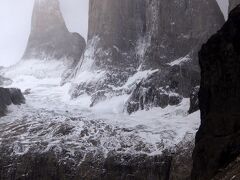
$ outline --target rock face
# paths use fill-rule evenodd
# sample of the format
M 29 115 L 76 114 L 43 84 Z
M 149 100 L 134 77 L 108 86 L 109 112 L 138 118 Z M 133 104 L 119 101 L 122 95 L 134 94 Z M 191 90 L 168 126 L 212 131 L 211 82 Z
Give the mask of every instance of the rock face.
M 121 87 L 126 83 L 129 77 L 136 73 L 137 68 L 139 65 L 139 57 L 136 52 L 136 48 L 139 41 L 145 34 L 145 0 L 134 0 L 130 1 L 126 0 L 105 0 L 101 1 L 95 0 L 90 0 L 89 5 L 89 27 L 87 48 L 82 59 L 81 60 L 72 76 L 75 84 L 71 93 L 74 98 L 86 93 L 92 97 L 92 101 L 91 105 L 95 104 L 106 97 L 114 95 L 114 87 Z M 84 71 L 88 71 L 94 77 L 88 81 L 77 81 L 84 76 Z M 123 94 L 122 89 L 120 93 L 118 90 L 118 94 Z M 98 71 L 101 72 L 99 75 Z
M 224 22 L 223 16 L 218 6 L 216 1 L 206 0 L 199 2 L 198 0 L 184 1 L 180 1 L 178 2 L 173 0 L 169 1 L 168 0 L 159 2 L 158 0 L 134 0 L 130 2 L 126 0 L 121 1 L 105 0 L 101 2 L 94 0 L 90 0 L 89 25 L 89 33 L 88 38 L 89 40 L 96 36 L 100 37 L 100 47 L 108 51 L 112 56 L 108 65 L 109 66 L 123 62 L 123 66 L 137 64 L 136 59 L 131 60 L 118 56 L 116 56 L 117 52 L 121 54 L 128 52 L 128 57 L 131 50 L 141 48 L 136 46 L 143 42 L 147 51 L 144 58 L 144 63 L 148 64 L 152 68 L 160 67 L 165 64 L 189 54 L 190 58 L 194 58 L 197 65 L 197 58 L 196 54 L 202 44 L 207 38 L 218 30 Z M 105 57 L 101 60 L 101 64 L 106 64 L 108 59 Z M 135 50 L 135 56 L 138 55 Z M 207 17 L 209 21 L 205 21 Z
M 157 73 L 155 79 L 151 76 L 142 82 L 134 91 L 128 102 L 128 113 L 130 108 L 131 110 L 142 109 L 142 103 L 146 106 L 156 106 L 165 107 L 168 105 L 176 105 L 176 103 L 172 104 L 165 98 L 162 97 L 162 91 L 169 93 L 176 93 L 180 97 L 190 97 L 191 91 L 193 88 L 199 84 L 199 69 L 197 61 L 197 53 L 202 43 L 209 37 L 219 29 L 224 22 L 223 16 L 218 6 L 216 1 L 207 0 L 201 1 L 192 0 L 192 1 L 167 1 L 152 0 L 147 2 L 146 15 L 146 34 L 149 44 L 146 49 L 142 63 L 142 69 L 159 68 L 161 71 Z M 140 95 L 138 89 L 144 89 L 144 93 Z M 147 100 L 147 102 L 142 102 L 140 96 Z M 131 108 L 132 104 L 134 104 L 135 108 Z M 176 101 L 179 103 L 182 101 Z
M 240 154 L 240 140 L 239 133 L 240 125 L 239 121 L 240 115 L 240 94 L 239 90 L 240 84 L 239 80 L 240 72 L 240 62 L 239 64 L 240 56 L 240 5 L 230 13 L 229 19 L 219 32 L 210 38 L 210 39 L 202 48 L 199 54 L 199 59 L 202 72 L 201 75 L 201 84 L 199 97 L 201 114 L 201 125 L 196 137 L 196 145 L 193 156 L 194 162 L 192 174 L 192 179 L 201 179 L 205 180 L 210 179 L 217 173 L 220 168 L 224 168 Z
M 114 68 L 120 69 L 127 68 L 135 68 L 139 65 L 136 57 L 135 49 L 138 39 L 143 36 L 146 30 L 145 23 L 145 0 L 130 0 L 132 1 L 124 0 L 104 0 L 100 1 L 96 0 L 90 0 L 89 19 L 89 26 L 88 39 L 90 40 L 98 36 L 99 40 L 97 50 L 100 52 L 96 54 L 97 58 L 96 58 L 94 63 L 97 67 L 109 69 Z
M 125 106 L 129 109 L 140 109 L 151 106 L 160 105 L 167 106 L 169 101 L 163 102 L 158 97 L 162 92 L 177 93 L 180 98 L 185 97 L 189 97 L 192 88 L 199 84 L 199 69 L 197 61 L 197 52 L 200 46 L 208 37 L 219 29 L 224 22 L 223 16 L 216 2 L 211 0 L 200 1 L 196 0 L 178 2 L 173 0 L 169 1 L 147 0 L 134 0 L 130 1 L 126 0 L 105 0 L 101 1 L 95 0 L 90 0 L 88 45 L 84 56 L 73 74 L 75 84 L 72 93 L 73 97 L 76 97 L 87 91 L 90 96 L 98 94 L 103 96 L 96 101 L 94 97 L 92 105 L 100 99 L 105 99 L 110 95 L 127 93 L 132 94 L 128 102 L 131 107 Z M 154 73 L 155 77 L 151 76 L 142 78 L 142 82 L 137 86 L 132 86 L 125 89 L 121 88 L 128 82 L 128 79 L 135 75 L 140 71 L 150 70 L 151 69 L 158 69 L 159 73 Z M 77 82 L 81 77 L 82 71 L 91 71 L 95 73 L 102 70 L 105 74 L 94 82 Z M 141 102 L 142 97 L 146 97 L 147 101 Z M 138 89 L 149 89 L 144 92 Z M 119 89 L 116 94 L 115 89 Z
M 236 6 L 240 4 L 240 0 L 229 0 L 229 12 L 235 8 Z
M 11 88 L 7 89 L 5 88 L 1 88 L 0 86 L 0 117 L 5 115 L 6 114 L 7 106 L 11 105 L 12 104 L 17 105 L 21 105 L 19 104 L 25 103 L 25 99 L 20 90 L 19 89 Z
M 33 12 L 32 17 L 31 31 L 26 50 L 24 54 L 22 59 L 42 59 L 40 60 L 49 59 L 59 59 L 66 58 L 75 62 L 76 64 L 79 60 L 85 48 L 85 41 L 83 37 L 76 33 L 70 33 L 67 28 L 60 10 L 60 6 L 58 0 L 35 0 Z
M 150 36 L 151 45 L 148 49 L 146 53 L 146 65 L 152 68 L 156 66 L 160 66 L 182 57 L 189 56 L 192 62 L 191 63 L 192 69 L 197 68 L 198 70 L 197 53 L 200 48 L 201 44 L 204 42 L 223 25 L 224 19 L 216 1 L 208 0 L 199 1 L 197 0 L 192 0 L 188 1 L 184 0 L 177 1 L 173 0 L 165 0 L 161 1 L 157 0 L 148 0 L 146 16 L 147 16 L 147 31 Z

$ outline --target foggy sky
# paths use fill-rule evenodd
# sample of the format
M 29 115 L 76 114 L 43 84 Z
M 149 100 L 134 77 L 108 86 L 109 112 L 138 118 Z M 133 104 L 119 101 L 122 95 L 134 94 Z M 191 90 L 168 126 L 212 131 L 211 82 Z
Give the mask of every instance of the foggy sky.
M 30 27 L 33 4 L 34 0 L 0 0 L 0 66 L 8 66 L 14 64 L 21 59 L 25 49 L 30 31 Z M 88 0 L 60 0 L 61 5 L 61 9 L 68 28 L 70 32 L 76 32 L 80 33 L 83 37 L 87 38 L 88 20 Z
M 8 66 L 13 64 L 19 61 L 25 49 L 27 41 L 30 31 L 30 26 L 32 10 L 34 0 L 0 0 L 0 62 L 0 66 Z M 76 32 L 80 33 L 83 37 L 87 38 L 87 32 L 88 24 L 87 26 L 88 18 L 88 0 L 60 0 L 61 4 L 61 9 L 68 28 L 70 32 Z M 228 8 L 228 0 L 218 0 L 220 6 L 226 17 Z
M 227 19 L 228 13 L 228 3 L 229 5 L 228 0 L 217 0 L 218 3 L 224 15 L 225 19 Z

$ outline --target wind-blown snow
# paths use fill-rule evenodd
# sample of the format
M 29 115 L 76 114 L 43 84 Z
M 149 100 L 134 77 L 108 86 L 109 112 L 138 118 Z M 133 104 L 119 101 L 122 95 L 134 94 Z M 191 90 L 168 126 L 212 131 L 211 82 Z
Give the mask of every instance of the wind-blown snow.
M 70 77 L 74 79 L 72 82 L 73 83 L 81 83 L 85 82 L 86 83 L 91 82 L 95 82 L 104 77 L 105 73 L 105 71 L 99 71 L 101 70 L 95 71 L 93 69 L 95 59 L 95 55 L 96 47 L 99 41 L 99 39 L 98 37 L 94 37 L 87 45 L 86 50 L 81 58 L 80 62 Z
M 142 80 L 146 78 L 152 74 L 159 71 L 159 69 L 154 69 L 156 70 L 151 70 L 137 71 L 137 73 L 136 73 L 131 77 L 130 77 L 123 87 L 128 88 L 138 83 Z
M 142 61 L 144 61 L 144 57 L 147 50 L 150 46 L 151 45 L 150 38 L 149 36 L 144 36 L 146 37 L 142 37 L 138 39 L 136 49 L 136 53 L 139 58 L 140 63 L 139 61 L 140 67 L 139 65 L 139 70 L 141 69 L 141 65 L 145 62 Z
M 17 64 L 5 69 L 5 77 L 11 78 L 16 79 L 14 78 L 19 78 L 19 76 L 30 76 L 38 79 L 55 78 L 61 78 L 61 76 L 65 70 L 67 70 L 69 67 L 73 62 L 73 61 L 68 59 L 54 60 L 42 60 L 33 59 L 29 60 L 22 60 L 17 63 Z
M 49 150 L 54 150 L 58 152 L 66 151 L 72 156 L 81 153 L 85 154 L 89 152 L 100 152 L 106 154 L 112 151 L 121 153 L 144 154 L 152 155 L 159 154 L 166 149 L 174 149 L 176 145 L 182 141 L 187 137 L 193 138 L 199 125 L 199 111 L 188 116 L 189 103 L 189 99 L 184 99 L 180 105 L 176 106 L 169 106 L 164 109 L 158 108 L 154 108 L 148 111 L 139 111 L 131 115 L 129 115 L 123 111 L 125 103 L 130 95 L 115 96 L 99 103 L 92 108 L 89 107 L 90 97 L 86 95 L 72 101 L 68 93 L 70 85 L 60 86 L 60 72 L 55 72 L 65 66 L 53 64 L 45 62 L 39 62 L 37 69 L 29 69 L 31 63 L 37 63 L 36 61 L 22 62 L 16 66 L 6 69 L 4 74 L 13 79 L 13 83 L 11 86 L 17 87 L 23 90 L 30 88 L 30 94 L 26 96 L 26 104 L 21 106 L 10 106 L 8 116 L 1 118 L 0 125 L 0 144 L 7 140 L 11 143 L 7 145 L 13 148 L 15 154 L 20 155 L 33 150 L 36 152 L 45 152 Z M 126 87 L 146 76 L 156 71 L 144 71 L 136 74 L 127 81 Z M 47 68 L 45 76 L 41 70 Z
M 192 60 L 191 59 L 188 54 L 187 56 L 183 57 L 180 58 L 175 60 L 170 63 L 167 64 L 171 66 L 178 65 L 185 63 Z

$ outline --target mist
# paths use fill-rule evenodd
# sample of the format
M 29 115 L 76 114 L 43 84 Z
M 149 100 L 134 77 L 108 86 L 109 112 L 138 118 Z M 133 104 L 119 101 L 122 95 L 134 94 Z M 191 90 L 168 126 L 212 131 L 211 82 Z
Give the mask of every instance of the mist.
M 32 12 L 33 4 L 34 0 L 0 0 L 0 21 L 1 25 L 0 34 L 0 66 L 9 66 L 14 64 L 21 59 L 25 49 L 30 31 L 31 16 Z M 70 32 L 78 32 L 86 39 L 87 35 L 88 25 L 88 0 L 60 0 L 62 13 L 64 17 L 67 26 Z M 228 2 L 227 0 L 217 0 L 224 14 L 225 18 L 227 18 Z
M 15 63 L 20 59 L 24 51 L 27 41 L 30 30 L 31 14 L 32 14 L 33 0 L 23 0 L 19 1 L 15 0 L 0 0 L 0 21 L 1 25 L 0 34 L 0 66 L 8 66 Z
M 1 25 L 0 32 L 0 66 L 9 66 L 14 64 L 20 60 L 24 52 L 27 42 L 30 31 L 31 22 L 31 18 L 34 0 L 0 0 L 0 21 Z M 70 32 L 77 32 L 86 38 L 87 37 L 88 21 L 88 0 L 60 0 L 61 9 L 67 26 Z

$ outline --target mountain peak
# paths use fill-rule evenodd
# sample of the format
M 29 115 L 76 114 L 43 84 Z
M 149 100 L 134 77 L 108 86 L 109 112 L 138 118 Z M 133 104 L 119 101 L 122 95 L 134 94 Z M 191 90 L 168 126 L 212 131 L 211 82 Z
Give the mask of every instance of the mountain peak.
M 58 0 L 35 0 L 32 17 L 31 30 L 30 36 L 28 42 L 28 44 L 22 59 L 41 59 L 39 60 L 46 59 L 59 59 L 66 58 L 70 60 L 74 60 L 75 63 L 80 60 L 80 58 L 85 48 L 85 41 L 83 37 L 76 33 L 70 33 L 67 28 L 63 17 L 60 9 L 60 5 Z

